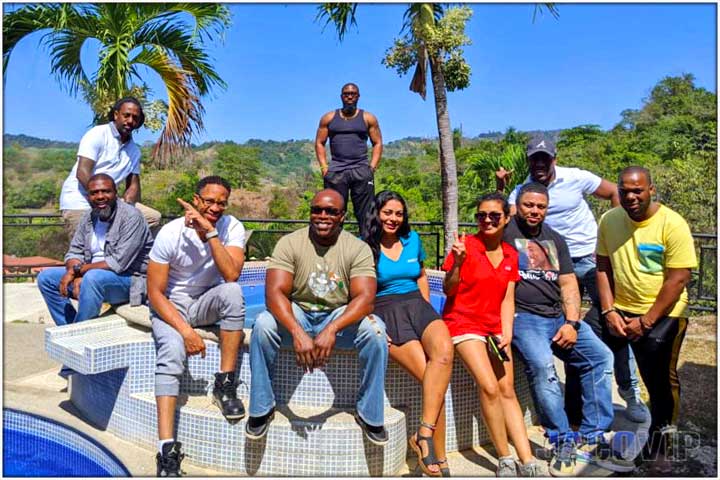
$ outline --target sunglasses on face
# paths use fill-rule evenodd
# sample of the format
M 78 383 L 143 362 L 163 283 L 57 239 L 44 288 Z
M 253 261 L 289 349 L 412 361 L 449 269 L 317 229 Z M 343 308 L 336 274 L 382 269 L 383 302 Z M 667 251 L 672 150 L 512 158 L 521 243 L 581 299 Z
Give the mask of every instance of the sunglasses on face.
M 475 219 L 479 222 L 485 221 L 488 216 L 493 223 L 498 223 L 502 218 L 503 214 L 499 212 L 489 212 L 480 211 L 475 214 Z
M 358 93 L 356 92 L 342 92 L 342 96 L 353 97 L 358 96 Z
M 331 216 L 337 216 L 344 212 L 340 209 L 332 207 L 311 206 L 310 210 L 312 214 L 318 215 L 324 212 Z

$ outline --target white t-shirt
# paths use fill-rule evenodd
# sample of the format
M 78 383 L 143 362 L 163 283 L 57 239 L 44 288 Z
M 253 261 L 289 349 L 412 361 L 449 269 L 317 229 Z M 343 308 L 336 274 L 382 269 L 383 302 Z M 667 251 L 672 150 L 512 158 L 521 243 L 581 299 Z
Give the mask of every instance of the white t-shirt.
M 92 256 L 92 263 L 103 261 L 105 258 L 104 248 L 105 248 L 106 235 L 110 224 L 107 222 L 97 220 L 94 226 L 92 235 L 90 248 Z
M 565 239 L 571 255 L 576 258 L 594 253 L 597 239 L 597 223 L 584 196 L 592 194 L 598 189 L 602 181 L 601 177 L 585 170 L 555 166 L 555 178 L 548 187 L 549 199 L 549 204 L 545 219 L 545 223 L 549 225 Z M 509 196 L 508 203 L 515 205 L 518 191 L 522 185 L 518 185 Z M 532 182 L 529 176 L 523 184 Z
M 158 263 L 170 265 L 168 283 L 165 294 L 178 293 L 196 297 L 224 281 L 215 265 L 209 245 L 201 241 L 196 231 L 185 226 L 185 218 L 181 217 L 174 220 L 163 226 L 156 238 L 149 256 L 151 260 Z M 215 226 L 219 234 L 219 239 L 224 246 L 244 248 L 245 236 L 245 229 L 241 222 L 231 215 L 223 215 Z
M 104 173 L 112 177 L 119 189 L 129 174 L 140 174 L 141 164 L 140 166 L 141 151 L 131 138 L 126 144 L 121 144 L 119 132 L 111 121 L 110 123 L 94 127 L 83 136 L 80 142 L 77 155 L 88 158 L 94 161 L 93 174 Z M 80 185 L 76 176 L 79 162 L 77 161 L 63 184 L 60 199 L 60 210 L 83 210 L 91 208 L 84 194 L 85 190 Z

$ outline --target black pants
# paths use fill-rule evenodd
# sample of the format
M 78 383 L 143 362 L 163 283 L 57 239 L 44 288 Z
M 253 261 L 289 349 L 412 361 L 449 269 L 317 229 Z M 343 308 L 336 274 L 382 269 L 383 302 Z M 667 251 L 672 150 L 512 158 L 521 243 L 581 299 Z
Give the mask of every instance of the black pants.
M 365 237 L 365 220 L 370 211 L 375 199 L 374 186 L 374 175 L 372 170 L 369 165 L 363 165 L 352 169 L 334 172 L 328 172 L 324 178 L 324 188 L 331 188 L 339 192 L 344 198 L 347 211 L 348 195 L 349 191 L 353 204 L 354 214 L 359 224 L 359 228 L 361 236 Z
M 634 343 L 630 341 L 641 376 L 650 396 L 651 425 L 650 429 L 651 433 L 666 425 L 677 425 L 680 403 L 680 385 L 677 370 L 680 349 L 687 329 L 688 318 L 666 317 L 657 321 L 650 332 Z M 631 313 L 623 312 L 627 317 L 638 316 Z

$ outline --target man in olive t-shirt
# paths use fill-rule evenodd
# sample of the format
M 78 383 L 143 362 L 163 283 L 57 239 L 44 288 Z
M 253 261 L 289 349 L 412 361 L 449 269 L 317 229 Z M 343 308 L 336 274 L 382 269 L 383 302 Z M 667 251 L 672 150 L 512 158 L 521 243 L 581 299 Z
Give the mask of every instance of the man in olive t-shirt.
M 368 245 L 342 229 L 346 209 L 342 196 L 333 189 L 325 189 L 316 194 L 311 203 L 310 226 L 282 237 L 275 248 L 267 269 L 266 286 L 266 310 L 256 318 L 251 339 L 250 356 L 251 368 L 250 417 L 246 425 L 246 435 L 251 439 L 260 439 L 267 433 L 276 405 L 272 384 L 277 356 L 281 344 L 292 345 L 299 365 L 307 372 L 325 366 L 334 347 L 358 349 L 360 369 L 360 390 L 358 394 L 356 420 L 372 444 L 385 445 L 389 438 L 384 427 L 384 381 L 388 352 L 384 323 L 372 314 L 376 290 L 376 278 L 372 253 Z

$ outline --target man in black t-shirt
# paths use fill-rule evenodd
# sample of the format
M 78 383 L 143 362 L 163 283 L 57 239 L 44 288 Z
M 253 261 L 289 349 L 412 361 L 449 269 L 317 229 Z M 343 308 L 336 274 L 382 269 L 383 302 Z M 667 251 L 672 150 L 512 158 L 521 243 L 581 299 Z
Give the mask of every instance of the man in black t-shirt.
M 547 187 L 538 183 L 529 183 L 520 188 L 516 202 L 517 212 L 505 229 L 503 240 L 518 249 L 520 279 L 515 290 L 516 312 L 513 329 L 513 343 L 524 360 L 537 412 L 547 436 L 555 448 L 549 472 L 556 476 L 576 476 L 576 457 L 585 456 L 585 460 L 614 471 L 631 471 L 632 464 L 623 462 L 611 449 L 604 435 L 610 428 L 613 420 L 612 389 L 612 353 L 584 322 L 580 321 L 580 296 L 571 258 L 566 243 L 559 234 L 543 223 L 548 204 Z M 564 400 L 554 363 L 553 354 L 580 373 L 583 398 L 582 422 L 577 433 L 571 429 L 564 407 Z

